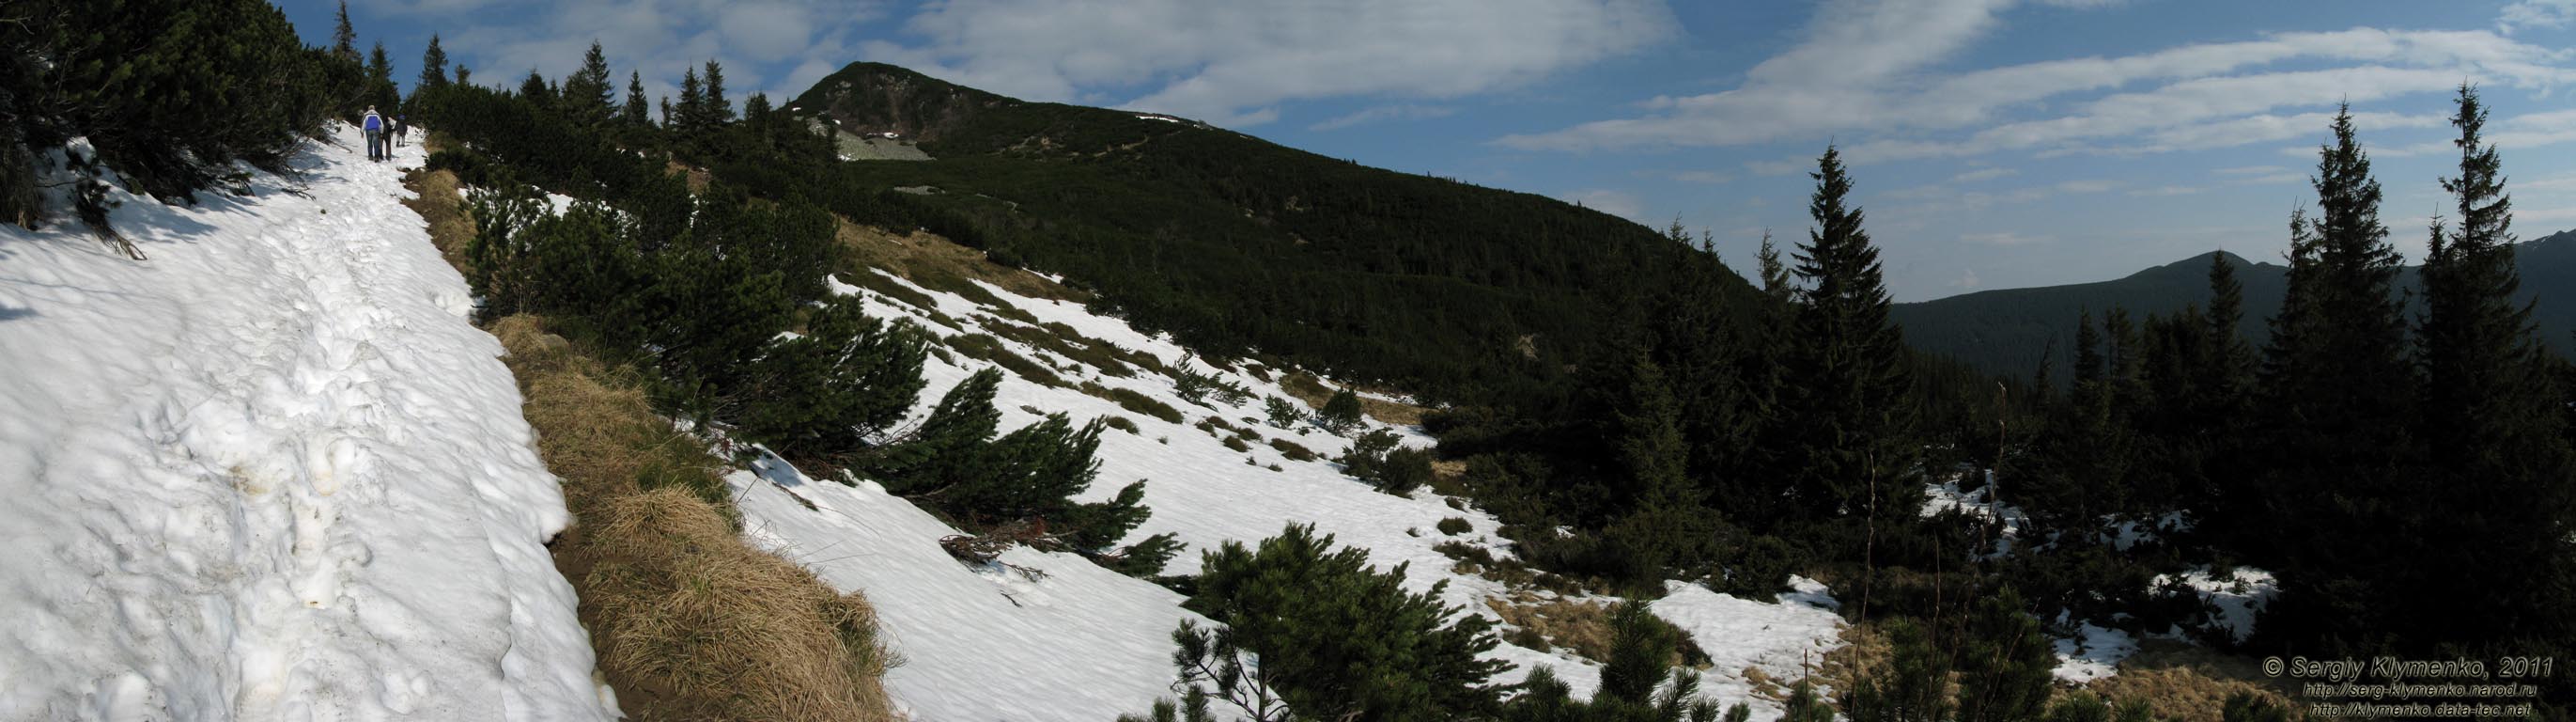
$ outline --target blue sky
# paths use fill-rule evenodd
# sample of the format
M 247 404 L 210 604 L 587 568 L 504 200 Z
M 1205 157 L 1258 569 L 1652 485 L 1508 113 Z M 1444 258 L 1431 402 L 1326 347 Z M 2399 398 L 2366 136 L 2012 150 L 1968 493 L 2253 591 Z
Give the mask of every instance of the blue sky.
M 1727 262 L 1743 271 L 1766 227 L 1785 245 L 1805 239 L 1813 160 L 1829 142 L 1845 150 L 1894 295 L 1912 301 L 1976 290 L 2101 280 L 2217 248 L 2276 261 L 2286 244 L 2285 216 L 2313 196 L 2305 181 L 2337 101 L 2350 101 L 2388 197 L 2383 214 L 2401 251 L 2419 258 L 2427 219 L 2448 205 L 2436 182 L 2457 161 L 2446 122 L 2453 85 L 2475 82 L 2493 112 L 2487 134 L 2502 148 L 2524 238 L 2576 227 L 2576 0 L 2205 2 L 2193 0 L 1879 0 L 1668 2 L 1664 0 L 937 0 L 924 2 L 758 0 L 350 0 L 361 44 L 382 41 L 407 83 L 430 33 L 483 84 L 513 83 L 532 69 L 560 78 L 596 37 L 619 75 L 640 68 L 651 93 L 670 93 L 684 67 L 711 57 L 724 62 L 730 89 L 792 95 L 848 61 L 881 60 L 1015 97 L 1150 110 L 1195 117 L 1327 156 L 1572 200 L 1659 227 L 1675 219 L 1712 235 Z M 328 42 L 333 2 L 281 0 L 309 41 Z

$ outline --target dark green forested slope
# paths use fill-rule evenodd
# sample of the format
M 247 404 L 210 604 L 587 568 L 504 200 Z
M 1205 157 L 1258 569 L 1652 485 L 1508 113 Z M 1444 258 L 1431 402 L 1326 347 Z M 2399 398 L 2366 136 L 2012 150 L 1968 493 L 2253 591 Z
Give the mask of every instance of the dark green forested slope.
M 2098 318 L 2112 308 L 2126 308 L 2135 317 L 2176 312 L 2188 305 L 2207 306 L 2210 254 L 2203 254 L 2113 280 L 2080 284 L 1986 291 L 1895 306 L 1893 316 L 1905 329 L 1907 341 L 1918 349 L 1963 360 L 1983 372 L 2021 376 L 2035 373 L 2044 354 L 2051 357 L 2052 378 L 2067 380 L 2075 326 L 2080 315 L 2089 310 Z M 2563 353 L 2576 353 L 2576 279 L 2576 231 L 2566 231 L 2516 245 L 2516 259 L 2523 281 L 2516 300 L 2535 304 L 2533 317 L 2553 347 Z M 2236 277 L 2243 285 L 2245 322 L 2239 329 L 2258 347 L 2268 334 L 2268 325 L 2260 322 L 2280 310 L 2288 269 L 2277 262 L 2256 262 L 2219 250 L 2236 269 Z M 2398 287 L 2409 296 L 2409 313 L 2420 311 L 2415 300 L 2421 297 L 2418 266 L 2401 270 Z
M 1635 223 L 1552 199 L 1360 166 L 1198 124 L 1105 109 L 1018 101 L 945 83 L 895 66 L 854 63 L 787 104 L 856 132 L 893 131 L 919 140 L 933 162 L 856 162 L 835 166 L 867 186 L 938 188 L 920 199 L 973 220 L 959 240 L 1090 286 L 1141 326 L 1174 331 L 1209 353 L 1269 353 L 1443 395 L 1488 391 L 1556 376 L 1597 348 L 1621 305 L 1683 282 L 1717 282 L 1732 305 L 1753 303 L 1754 289 L 1714 260 Z

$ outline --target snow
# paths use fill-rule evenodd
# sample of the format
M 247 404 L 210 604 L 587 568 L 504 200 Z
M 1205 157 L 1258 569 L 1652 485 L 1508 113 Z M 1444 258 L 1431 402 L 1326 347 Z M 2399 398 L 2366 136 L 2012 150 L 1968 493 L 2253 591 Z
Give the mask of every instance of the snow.
M 1998 502 L 1995 498 L 1998 485 L 1991 471 L 1983 471 L 1986 483 L 1971 491 L 1963 491 L 1960 485 L 1966 471 L 1938 484 L 1926 484 L 1926 500 L 1919 514 L 1926 517 L 1954 511 L 1998 523 L 1999 527 L 1994 549 L 1985 556 L 1990 560 L 2010 554 L 2029 518 L 2020 508 Z
M 127 261 L 66 221 L 39 232 L 0 227 L 0 425 L 0 537 L 11 552 L 0 579 L 0 719 L 609 719 L 616 714 L 576 615 L 574 595 L 541 544 L 570 521 L 555 482 L 538 459 L 498 342 L 467 324 L 468 288 L 430 243 L 421 220 L 404 206 L 396 165 L 364 162 L 357 132 L 345 127 L 291 159 L 305 186 L 254 171 L 251 199 L 208 191 L 198 207 L 173 207 L 115 190 L 112 223 L 152 258 Z M 420 148 L 396 148 L 399 165 L 418 165 Z
M 2279 591 L 2277 581 L 2272 573 L 2259 569 L 2238 566 L 2225 578 L 2215 576 L 2210 567 L 2202 566 L 2180 575 L 2179 581 L 2199 594 L 2202 599 L 2215 607 L 2215 616 L 2208 621 L 2213 628 L 2226 630 L 2234 641 L 2241 642 L 2252 634 L 2258 614 Z M 2153 580 L 2154 587 L 2162 587 L 2176 579 L 2171 575 L 2160 575 Z
M 2165 534 L 2188 531 L 2192 526 L 2185 513 L 2177 511 L 2160 515 L 2151 522 L 2110 515 L 2105 515 L 2106 532 L 2103 537 L 2116 551 L 2128 551 L 2137 545 L 2161 540 Z
M 1000 561 L 1041 574 L 1033 577 L 1008 567 L 971 568 L 948 556 L 935 542 L 958 532 L 913 505 L 870 484 L 815 483 L 782 463 L 765 459 L 759 473 L 732 476 L 752 537 L 805 565 L 839 589 L 866 592 L 904 663 L 887 674 L 888 691 L 911 715 L 925 722 L 1008 720 L 1098 720 L 1145 710 L 1157 696 L 1169 696 L 1171 633 L 1180 621 L 1199 617 L 1178 607 L 1183 597 L 1149 582 L 1110 573 L 1074 555 L 1015 549 Z M 1169 532 L 1188 546 L 1163 573 L 1197 574 L 1202 553 L 1229 541 L 1252 543 L 1277 534 L 1288 524 L 1311 524 L 1341 545 L 1362 548 L 1380 570 L 1405 565 L 1405 588 L 1421 592 L 1444 580 L 1443 602 L 1497 620 L 1485 601 L 1533 591 L 1458 572 L 1437 545 L 1456 540 L 1511 556 L 1493 516 L 1422 489 L 1404 498 L 1377 492 L 1328 461 L 1347 450 L 1350 440 L 1309 429 L 1294 431 L 1265 426 L 1264 399 L 1290 396 L 1278 384 L 1198 358 L 1167 335 L 1141 333 L 1121 320 L 1092 314 L 1079 303 L 1025 297 L 986 283 L 982 289 L 1043 324 L 1062 323 L 1086 339 L 1152 355 L 1171 366 L 1214 375 L 1253 391 L 1243 404 L 1191 403 L 1176 396 L 1172 380 L 1144 369 L 1122 378 L 993 333 L 1011 352 L 1045 363 L 1075 386 L 1085 382 L 1135 391 L 1184 411 L 1184 423 L 1170 423 L 1073 389 L 1052 388 L 1007 374 L 995 397 L 1004 430 L 1035 422 L 1046 412 L 1063 412 L 1078 420 L 1113 415 L 1135 422 L 1138 433 L 1108 430 L 1100 440 L 1100 476 L 1082 500 L 1102 500 L 1142 478 L 1153 514 L 1127 541 Z M 1752 666 L 1786 679 L 1839 643 L 1841 624 L 1822 585 L 1803 581 L 1800 590 L 1775 603 L 1740 600 L 1681 583 L 1651 609 L 1691 633 L 1720 663 L 1703 674 L 1713 698 L 1776 710 L 1776 703 L 1754 695 L 1742 672 Z M 906 319 L 943 336 L 951 330 L 929 319 L 933 310 L 968 327 L 955 333 L 987 332 L 1010 321 L 968 299 L 880 273 L 931 299 L 932 309 L 920 309 L 832 278 L 834 292 L 860 297 L 873 317 Z M 1562 650 L 1542 651 L 1505 644 L 1489 655 L 1513 665 L 1497 682 L 1517 682 L 1538 664 L 1551 667 L 1582 697 L 1598 686 L 1599 665 Z M 923 365 L 927 388 L 908 423 L 921 421 L 940 395 L 988 363 L 959 355 L 950 363 L 933 355 Z M 1234 451 L 1193 425 L 1211 415 L 1262 435 L 1247 451 Z M 1266 442 L 1281 438 L 1316 452 L 1318 461 L 1292 462 Z M 1394 428 L 1409 446 L 1431 443 L 1419 430 L 1371 423 L 1371 428 Z M 1464 518 L 1471 530 L 1455 537 L 1435 531 L 1444 518 Z
M 1822 662 L 1826 653 L 1840 647 L 1843 622 L 1835 610 L 1839 607 L 1820 582 L 1792 576 L 1793 592 L 1778 594 L 1775 603 L 1762 603 L 1718 593 L 1694 584 L 1668 580 L 1666 596 L 1650 604 L 1651 612 L 1683 629 L 1711 659 L 1710 673 L 1739 673 L 1748 668 L 1760 668 L 1770 679 L 1793 682 Z M 1703 678 L 1703 694 L 1718 699 L 1747 701 L 1756 719 L 1769 719 L 1786 711 L 1774 702 L 1753 694 L 1752 685 L 1739 674 L 1709 674 Z
M 2116 675 L 2118 663 L 2139 651 L 2135 639 L 2125 631 L 2097 626 L 2088 622 L 2079 625 L 2074 638 L 2062 638 L 2054 641 L 2054 652 L 2060 663 L 2052 672 L 2057 679 L 2070 683 L 2081 684 Z
M 736 472 L 730 478 L 754 541 L 813 570 L 838 589 L 863 589 L 883 622 L 883 637 L 905 661 L 887 672 L 885 682 L 903 711 L 919 720 L 1104 720 L 1145 709 L 1155 697 L 1171 695 L 1170 634 L 1182 619 L 1206 620 L 1179 608 L 1180 594 L 1103 569 L 1076 555 L 1017 548 L 1003 554 L 997 564 L 971 568 L 948 555 L 936 542 L 954 529 L 871 482 L 856 487 L 808 480 L 772 457 L 761 461 L 761 473 Z

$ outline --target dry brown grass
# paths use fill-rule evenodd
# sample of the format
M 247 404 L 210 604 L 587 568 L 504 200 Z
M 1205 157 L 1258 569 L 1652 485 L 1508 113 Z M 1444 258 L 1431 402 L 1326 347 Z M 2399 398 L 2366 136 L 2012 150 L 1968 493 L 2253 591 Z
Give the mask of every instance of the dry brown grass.
M 736 532 L 725 497 L 705 493 L 721 465 L 699 445 L 655 415 L 635 378 L 603 366 L 557 336 L 546 333 L 541 318 L 520 315 L 493 324 L 526 398 L 523 412 L 538 434 L 540 454 L 559 477 L 578 523 L 553 545 L 557 565 L 574 584 L 600 665 L 627 713 L 639 720 L 894 720 L 880 680 L 890 654 L 877 642 L 874 614 L 859 594 L 842 595 L 795 563 L 749 546 Z
M 1427 410 L 1422 407 L 1378 399 L 1363 395 L 1359 399 L 1364 414 L 1383 423 L 1408 426 L 1419 425 Z M 1320 410 L 1330 399 L 1335 391 L 1325 386 L 1311 373 L 1301 371 L 1282 379 L 1281 387 L 1293 397 L 1312 408 Z
M 838 238 L 860 266 L 881 268 L 930 288 L 943 288 L 951 278 L 981 280 L 1022 296 L 1080 303 L 1089 301 L 1090 296 L 1023 269 L 1011 268 L 989 261 L 982 252 L 925 231 L 900 235 L 878 227 L 860 225 L 839 219 Z
M 1607 605 L 1603 603 L 1548 599 L 1523 592 L 1514 594 L 1510 600 L 1490 598 L 1485 603 L 1508 624 L 1535 632 L 1551 644 L 1585 658 L 1601 662 L 1608 658 L 1613 638 Z
M 688 166 L 675 160 L 666 161 L 665 175 L 679 174 L 683 175 L 689 191 L 692 195 L 699 195 L 705 192 L 711 180 L 711 174 L 707 171 Z
M 683 491 L 668 488 L 614 499 L 594 528 L 596 547 L 615 550 L 590 567 L 587 598 L 595 598 L 603 663 L 661 695 L 655 716 L 670 719 L 873 720 L 892 719 L 880 681 L 888 656 L 875 642 L 874 614 L 860 595 L 839 595 L 802 567 L 738 543 L 722 513 Z
M 1808 665 L 1812 682 L 1838 692 L 1852 688 L 1860 678 L 1862 670 L 1884 670 L 1892 660 L 1892 645 L 1873 621 L 1845 626 L 1840 635 L 1844 645 L 1814 660 Z M 1785 698 L 1788 688 L 1796 683 L 1796 679 L 1774 680 L 1772 691 L 1776 699 Z
M 405 186 L 417 194 L 417 198 L 407 199 L 401 202 L 420 215 L 426 222 L 431 239 L 446 260 L 461 271 L 466 268 L 465 249 L 477 230 L 471 218 L 464 210 L 458 192 L 460 181 L 451 171 L 427 171 L 416 169 L 406 173 Z
M 2219 722 L 2226 698 L 2243 691 L 2267 697 L 2274 705 L 2291 710 L 2294 719 L 2303 717 L 2304 705 L 2294 704 L 2283 689 L 2253 680 L 2264 680 L 2257 660 L 2216 652 L 2200 646 L 2166 640 L 2148 640 L 2140 644 L 2140 651 L 2121 663 L 2116 676 L 2092 682 L 2088 688 L 2113 705 L 2132 699 L 2144 700 L 2158 718 L 2188 722 Z

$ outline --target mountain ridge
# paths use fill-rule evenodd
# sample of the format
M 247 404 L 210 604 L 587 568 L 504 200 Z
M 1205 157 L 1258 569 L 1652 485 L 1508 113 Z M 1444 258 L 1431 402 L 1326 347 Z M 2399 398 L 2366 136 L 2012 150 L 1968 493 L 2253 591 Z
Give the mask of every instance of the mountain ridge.
M 1974 292 L 1932 300 L 1896 304 L 1891 315 L 1905 330 L 1908 343 L 1921 350 L 1953 357 L 1989 373 L 2026 377 L 2036 372 L 2045 356 L 2053 378 L 2067 379 L 2074 329 L 2079 314 L 2089 311 L 2097 318 L 2112 308 L 2125 308 L 2139 320 L 2149 313 L 2172 313 L 2188 305 L 2207 306 L 2207 274 L 2213 254 L 2229 259 L 2243 288 L 2244 318 L 2239 330 L 2251 342 L 2259 344 L 2269 337 L 2268 319 L 2279 310 L 2289 268 L 2279 263 L 2256 262 L 2221 249 L 2102 281 Z M 2516 300 L 2533 307 L 2533 318 L 2549 345 L 2562 353 L 2576 353 L 2576 295 L 2562 289 L 2576 288 L 2576 230 L 2567 230 L 2515 244 L 2516 262 L 2523 281 Z M 2420 297 L 2419 265 L 2403 266 L 2396 286 L 2409 297 L 2409 318 L 2418 310 L 2413 299 Z

